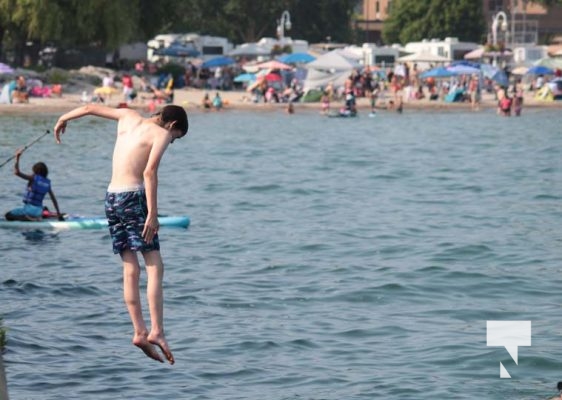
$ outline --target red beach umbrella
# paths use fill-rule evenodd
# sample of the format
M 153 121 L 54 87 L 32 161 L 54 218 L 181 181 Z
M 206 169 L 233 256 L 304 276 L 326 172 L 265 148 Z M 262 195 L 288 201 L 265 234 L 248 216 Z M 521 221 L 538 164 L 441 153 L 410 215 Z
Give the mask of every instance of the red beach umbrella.
M 282 77 L 278 74 L 274 73 L 267 73 L 269 74 L 265 75 L 265 79 L 269 82 L 275 82 L 282 81 Z

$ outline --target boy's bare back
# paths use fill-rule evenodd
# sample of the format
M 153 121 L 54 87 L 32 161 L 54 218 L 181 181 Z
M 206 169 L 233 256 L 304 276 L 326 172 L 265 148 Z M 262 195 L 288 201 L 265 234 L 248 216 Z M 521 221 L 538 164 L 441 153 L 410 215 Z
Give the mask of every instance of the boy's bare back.
M 144 118 L 136 111 L 129 109 L 115 109 L 107 107 L 94 105 L 87 105 L 71 111 L 60 118 L 55 127 L 55 138 L 60 144 L 60 135 L 64 133 L 66 129 L 67 121 L 87 115 L 93 115 L 118 121 L 118 130 L 113 156 L 111 186 L 118 187 L 125 187 L 142 185 L 146 171 L 150 170 L 156 173 L 161 158 L 169 143 L 173 140 L 167 128 L 156 122 L 159 118 Z
M 143 118 L 134 111 L 126 112 L 119 120 L 117 136 L 113 153 L 112 174 L 110 186 L 115 187 L 126 187 L 142 185 L 144 180 L 143 175 L 146 168 L 150 163 L 157 168 L 161 156 L 169 144 L 168 131 L 150 120 Z

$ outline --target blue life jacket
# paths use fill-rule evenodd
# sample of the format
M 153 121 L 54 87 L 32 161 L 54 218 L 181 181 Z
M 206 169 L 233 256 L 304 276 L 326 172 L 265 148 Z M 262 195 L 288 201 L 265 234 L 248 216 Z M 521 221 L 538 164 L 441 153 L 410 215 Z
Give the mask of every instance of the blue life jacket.
M 24 196 L 23 202 L 32 205 L 41 207 L 43 200 L 45 196 L 49 191 L 51 187 L 50 180 L 40 175 L 34 174 L 32 181 L 30 186 L 28 186 L 27 191 Z

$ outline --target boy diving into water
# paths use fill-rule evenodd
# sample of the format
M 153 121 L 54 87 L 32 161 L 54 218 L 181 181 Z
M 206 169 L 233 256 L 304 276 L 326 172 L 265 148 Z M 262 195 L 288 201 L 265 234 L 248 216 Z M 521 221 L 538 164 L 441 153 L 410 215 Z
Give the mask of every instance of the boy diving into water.
M 75 109 L 61 116 L 55 125 L 54 132 L 56 141 L 60 144 L 60 137 L 66 130 L 68 121 L 90 115 L 118 121 L 117 135 L 113 153 L 112 175 L 105 199 L 105 208 L 115 254 L 120 254 L 123 264 L 123 276 L 124 298 L 134 329 L 133 344 L 141 349 L 150 358 L 162 362 L 162 358 L 156 350 L 155 345 L 160 349 L 170 364 L 174 364 L 174 358 L 165 337 L 163 325 L 163 296 L 162 281 L 164 268 L 160 252 L 158 233 L 159 228 L 157 203 L 158 167 L 164 153 L 170 143 L 186 135 L 188 128 L 187 114 L 183 108 L 175 105 L 167 105 L 158 113 L 149 118 L 145 118 L 135 111 L 127 108 L 116 109 L 100 105 L 90 104 Z M 142 253 L 147 271 L 147 295 L 152 328 L 148 331 L 142 313 L 139 289 L 140 266 L 137 254 L 138 250 Z

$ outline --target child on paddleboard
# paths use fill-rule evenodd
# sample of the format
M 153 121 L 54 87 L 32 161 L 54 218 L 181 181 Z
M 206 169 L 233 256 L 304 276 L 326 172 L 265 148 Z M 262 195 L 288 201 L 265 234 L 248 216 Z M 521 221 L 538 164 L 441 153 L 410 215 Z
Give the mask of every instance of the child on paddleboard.
M 19 163 L 23 150 L 18 149 L 15 156 L 14 174 L 28 182 L 26 188 L 23 199 L 23 207 L 16 208 L 5 214 L 6 220 L 16 220 L 31 221 L 40 220 L 43 214 L 43 201 L 46 194 L 48 193 L 53 204 L 56 210 L 56 215 L 59 220 L 65 220 L 60 212 L 57 200 L 51 186 L 51 181 L 47 178 L 48 174 L 48 169 L 45 163 L 39 161 L 33 165 L 31 175 L 25 174 L 20 171 Z
M 162 358 L 154 346 L 158 346 L 170 364 L 174 364 L 174 358 L 165 337 L 163 325 L 163 296 L 162 281 L 164 268 L 160 252 L 158 232 L 159 226 L 157 200 L 158 168 L 162 157 L 169 144 L 186 135 L 188 128 L 187 114 L 183 108 L 175 105 L 167 105 L 158 113 L 148 118 L 143 118 L 137 111 L 127 108 L 110 108 L 102 105 L 90 104 L 75 109 L 61 116 L 55 125 L 54 132 L 56 141 L 60 144 L 60 137 L 66 130 L 68 121 L 89 115 L 105 118 L 117 121 L 117 133 L 113 155 L 112 175 L 105 199 L 105 208 L 115 255 L 119 253 L 123 263 L 123 274 L 124 298 L 134 329 L 133 344 L 140 348 L 150 358 L 162 362 Z M 150 333 L 143 319 L 139 288 L 140 267 L 137 252 L 141 252 L 145 263 L 147 274 L 147 293 L 151 323 Z

